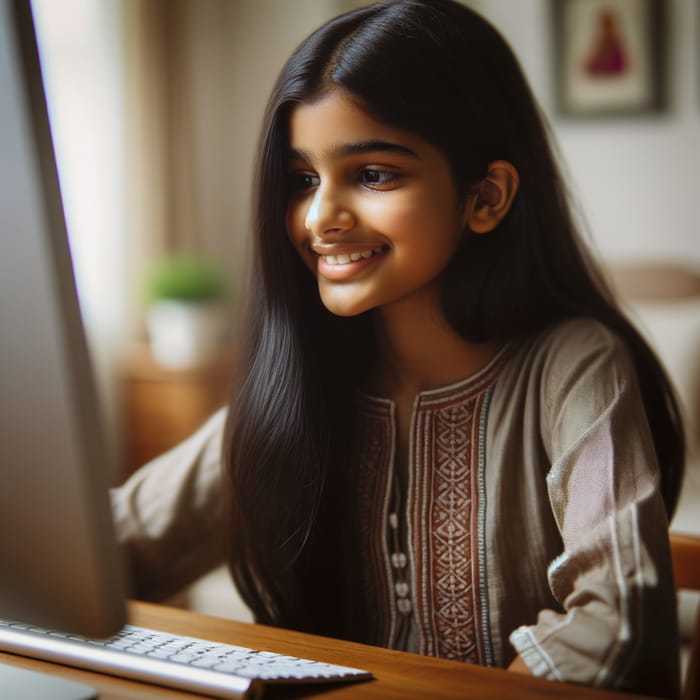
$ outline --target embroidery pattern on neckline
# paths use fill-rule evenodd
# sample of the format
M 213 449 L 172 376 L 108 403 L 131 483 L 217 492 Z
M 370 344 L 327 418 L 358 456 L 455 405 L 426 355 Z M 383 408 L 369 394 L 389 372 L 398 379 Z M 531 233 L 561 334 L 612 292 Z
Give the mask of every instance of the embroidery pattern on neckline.
M 412 587 L 410 596 L 420 639 L 420 653 L 483 664 L 489 662 L 487 628 L 481 623 L 487 613 L 482 595 L 482 554 L 478 551 L 484 535 L 480 531 L 479 461 L 484 449 L 485 432 L 480 430 L 486 398 L 503 364 L 506 354 L 503 350 L 488 370 L 452 386 L 451 391 L 428 392 L 417 397 L 412 424 L 408 495 L 401 512 L 408 517 L 407 555 L 410 563 Z M 358 488 L 363 497 L 359 517 L 362 529 L 362 551 L 369 553 L 363 579 L 364 594 L 370 601 L 369 610 L 376 623 L 377 643 L 391 647 L 397 618 L 393 576 L 387 546 L 387 518 L 392 489 L 392 447 L 381 443 L 394 434 L 392 422 L 392 401 L 363 395 L 364 436 L 368 438 L 360 452 Z

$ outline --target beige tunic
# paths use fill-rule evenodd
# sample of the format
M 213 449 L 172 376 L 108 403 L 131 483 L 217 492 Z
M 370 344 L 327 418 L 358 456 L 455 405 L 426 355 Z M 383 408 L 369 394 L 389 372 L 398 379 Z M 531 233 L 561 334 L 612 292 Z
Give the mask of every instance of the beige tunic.
M 388 400 L 366 397 L 363 412 L 368 437 L 358 463 L 357 493 L 359 532 L 369 553 L 364 582 L 370 610 L 376 610 L 380 644 L 491 665 L 506 666 L 518 652 L 534 674 L 548 678 L 623 688 L 669 696 L 678 689 L 678 643 L 666 517 L 658 489 L 658 468 L 630 358 L 620 341 L 599 323 L 574 319 L 532 338 L 511 343 L 483 371 L 456 384 L 417 395 L 412 419 L 408 487 L 399 512 L 406 525 L 401 539 L 409 561 L 402 596 L 396 595 L 397 569 L 392 566 L 388 521 L 392 500 L 393 406 Z M 187 442 L 145 467 L 112 494 L 117 529 L 134 565 L 135 595 L 155 600 L 172 593 L 223 560 L 223 516 L 219 482 L 221 442 L 225 415 L 222 410 Z M 398 607 L 398 598 L 410 599 L 409 634 L 398 634 L 407 606 Z

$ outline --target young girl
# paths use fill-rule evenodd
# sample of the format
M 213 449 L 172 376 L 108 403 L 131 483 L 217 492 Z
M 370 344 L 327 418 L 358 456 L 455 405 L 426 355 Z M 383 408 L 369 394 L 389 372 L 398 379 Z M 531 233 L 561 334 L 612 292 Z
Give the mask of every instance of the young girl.
M 482 18 L 451 0 L 400 0 L 378 3 L 333 19 L 301 43 L 281 72 L 268 106 L 259 151 L 254 255 L 237 383 L 232 404 L 183 445 L 142 470 L 114 495 L 118 529 L 132 556 L 137 595 L 154 598 L 175 590 L 224 558 L 224 545 L 236 585 L 258 621 L 443 657 L 524 671 L 549 678 L 668 695 L 678 692 L 677 637 L 667 526 L 677 498 L 683 463 L 683 433 L 671 388 L 651 350 L 620 312 L 579 242 L 541 117 L 509 46 Z

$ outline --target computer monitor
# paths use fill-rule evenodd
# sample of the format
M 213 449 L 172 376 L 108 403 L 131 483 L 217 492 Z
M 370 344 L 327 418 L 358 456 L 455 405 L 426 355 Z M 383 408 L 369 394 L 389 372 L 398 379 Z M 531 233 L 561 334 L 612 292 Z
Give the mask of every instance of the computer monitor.
M 78 305 L 29 0 L 0 0 L 0 617 L 95 637 L 107 637 L 125 624 L 125 575 L 112 528 L 108 488 L 112 469 L 98 415 L 98 404 Z

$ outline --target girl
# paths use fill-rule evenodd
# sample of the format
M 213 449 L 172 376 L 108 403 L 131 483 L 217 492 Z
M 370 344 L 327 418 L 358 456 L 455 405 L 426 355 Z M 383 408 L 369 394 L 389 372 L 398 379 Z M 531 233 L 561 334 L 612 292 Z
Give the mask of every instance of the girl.
M 677 636 L 667 528 L 678 494 L 683 462 L 683 430 L 669 383 L 650 349 L 618 309 L 578 239 L 543 122 L 514 56 L 502 38 L 478 15 L 451 0 L 399 0 L 374 4 L 334 19 L 308 37 L 284 66 L 268 105 L 259 152 L 254 255 L 236 391 L 225 421 L 222 412 L 187 443 L 144 469 L 114 496 L 118 527 L 134 558 L 137 594 L 149 598 L 176 588 L 219 561 L 224 534 L 234 581 L 258 621 L 476 663 L 513 668 L 549 678 L 669 695 L 677 692 Z M 223 443 L 223 490 L 218 471 Z

